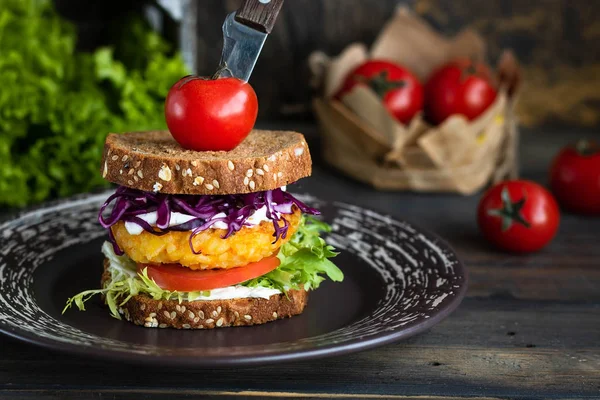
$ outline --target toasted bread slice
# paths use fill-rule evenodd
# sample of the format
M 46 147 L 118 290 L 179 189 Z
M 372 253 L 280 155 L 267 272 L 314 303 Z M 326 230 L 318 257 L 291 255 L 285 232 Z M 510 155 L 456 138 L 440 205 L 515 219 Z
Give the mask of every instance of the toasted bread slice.
M 146 327 L 189 329 L 209 329 L 236 326 L 246 326 L 262 324 L 280 319 L 291 317 L 302 313 L 308 301 L 308 292 L 304 290 L 291 290 L 286 294 L 273 295 L 269 299 L 255 298 L 245 298 L 225 300 L 194 301 L 190 302 L 185 301 L 180 304 L 178 300 L 156 300 L 144 294 L 134 296 L 126 303 L 120 307 L 120 312 L 127 321 Z M 105 258 L 104 265 L 104 272 L 101 279 L 102 288 L 110 278 L 109 263 Z
M 174 194 L 216 195 L 248 193 L 275 189 L 292 183 L 312 173 L 312 162 L 308 146 L 302 134 L 290 131 L 277 131 L 253 130 L 243 142 L 231 151 L 199 152 L 184 149 L 176 142 L 168 131 L 135 132 L 120 134 L 109 134 L 105 142 L 101 167 L 102 176 L 109 181 L 124 186 L 140 190 Z

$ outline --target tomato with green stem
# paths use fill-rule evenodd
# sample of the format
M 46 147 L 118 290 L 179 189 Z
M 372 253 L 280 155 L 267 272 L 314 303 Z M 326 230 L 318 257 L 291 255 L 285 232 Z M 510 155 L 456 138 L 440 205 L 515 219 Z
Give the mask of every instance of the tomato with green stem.
M 349 73 L 335 97 L 340 99 L 358 85 L 363 85 L 370 88 L 381 100 L 388 111 L 395 119 L 407 125 L 417 113 L 422 110 L 424 100 L 423 87 L 419 80 L 413 73 L 403 66 L 387 60 L 368 60 L 357 67 Z
M 557 232 L 560 220 L 560 212 L 557 203 L 551 193 L 539 184 L 526 180 L 513 180 L 499 183 L 486 191 L 479 202 L 477 217 L 479 228 L 485 238 L 500 249 L 520 253 L 537 251 L 543 248 L 553 239 Z

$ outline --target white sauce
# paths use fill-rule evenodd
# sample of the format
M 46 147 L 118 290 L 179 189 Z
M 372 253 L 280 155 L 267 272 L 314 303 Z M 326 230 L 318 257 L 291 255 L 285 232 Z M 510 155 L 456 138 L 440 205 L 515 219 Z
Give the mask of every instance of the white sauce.
M 176 212 L 171 212 L 169 227 L 181 224 L 187 222 L 195 217 L 185 214 Z M 137 217 L 143 220 L 152 226 L 156 226 L 157 218 L 157 211 L 147 213 L 138 215 Z M 143 228 L 135 222 L 125 222 L 125 227 L 129 234 L 134 235 L 138 235 L 143 232 Z
M 210 296 L 201 296 L 196 300 L 221 300 L 241 298 L 258 298 L 269 299 L 273 295 L 280 294 L 280 290 L 261 287 L 257 287 L 251 288 L 237 285 L 239 286 L 232 286 L 210 290 Z
M 257 210 L 246 220 L 245 225 L 248 225 L 252 227 L 258 225 L 264 221 L 270 221 L 266 216 L 266 207 L 264 206 Z M 169 227 L 181 224 L 187 222 L 195 217 L 190 215 L 177 212 L 171 212 Z M 143 228 L 134 222 L 125 222 L 125 227 L 128 233 L 132 235 L 138 235 L 143 232 Z M 157 216 L 157 211 L 147 213 L 138 215 L 139 218 L 145 221 L 152 226 L 156 226 Z M 216 221 L 209 227 L 216 229 L 227 229 L 227 224 L 222 221 Z M 214 215 L 212 219 L 216 219 L 225 217 L 226 213 L 219 213 Z
M 241 298 L 262 298 L 267 299 L 274 295 L 282 293 L 280 290 L 261 287 L 250 288 L 243 286 L 238 285 L 210 290 L 208 296 L 203 295 L 191 300 L 221 300 Z M 119 256 L 115 254 L 112 245 L 106 241 L 102 247 L 102 252 L 110 262 L 110 268 L 131 276 L 137 276 L 136 265 L 127 255 Z

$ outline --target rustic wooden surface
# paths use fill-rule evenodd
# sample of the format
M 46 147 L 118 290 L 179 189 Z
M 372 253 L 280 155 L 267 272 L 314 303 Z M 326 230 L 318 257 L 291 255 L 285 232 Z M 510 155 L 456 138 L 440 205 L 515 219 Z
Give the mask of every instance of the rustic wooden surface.
M 315 159 L 315 175 L 298 183 L 296 190 L 309 192 L 325 198 L 347 201 L 381 210 L 412 221 L 445 237 L 454 247 L 470 271 L 471 281 L 467 297 L 456 312 L 429 331 L 406 341 L 351 355 L 309 362 L 299 362 L 273 366 L 204 370 L 163 368 L 159 365 L 138 367 L 69 356 L 0 337 L 0 398 L 39 399 L 73 399 L 90 398 L 135 399 L 192 398 L 201 395 L 219 398 L 262 397 L 438 399 L 462 398 L 497 399 L 600 398 L 600 220 L 564 214 L 558 236 L 550 246 L 539 254 L 524 256 L 510 256 L 494 251 L 478 236 L 474 217 L 478 196 L 427 195 L 380 193 L 347 179 L 321 163 L 315 127 L 287 124 L 287 128 L 297 129 L 306 133 Z M 521 158 L 524 177 L 544 182 L 547 164 L 558 147 L 566 141 L 583 135 L 583 131 L 537 131 L 524 132 Z M 600 138 L 597 133 L 587 131 L 588 137 Z

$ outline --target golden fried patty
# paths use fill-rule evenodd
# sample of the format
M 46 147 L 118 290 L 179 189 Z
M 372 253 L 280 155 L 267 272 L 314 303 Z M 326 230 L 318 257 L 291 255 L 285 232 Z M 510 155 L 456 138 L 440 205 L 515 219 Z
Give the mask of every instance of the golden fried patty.
M 273 245 L 274 235 L 274 227 L 272 221 L 264 221 L 253 227 L 244 227 L 226 239 L 221 238 L 226 234 L 226 230 L 220 229 L 208 229 L 195 235 L 192 241 L 195 250 L 202 254 L 194 254 L 190 248 L 189 241 L 190 232 L 169 232 L 161 236 L 154 235 L 145 231 L 138 235 L 132 235 L 127 232 L 124 222 L 119 222 L 111 228 L 118 246 L 133 260 L 139 263 L 162 263 L 169 264 L 176 263 L 194 269 L 233 268 L 256 262 L 275 253 L 279 248 L 291 238 L 298 228 L 301 218 L 301 211 L 295 208 L 294 214 L 286 214 L 282 216 L 290 223 L 285 240 L 281 238 Z M 281 227 L 284 221 L 279 221 Z

